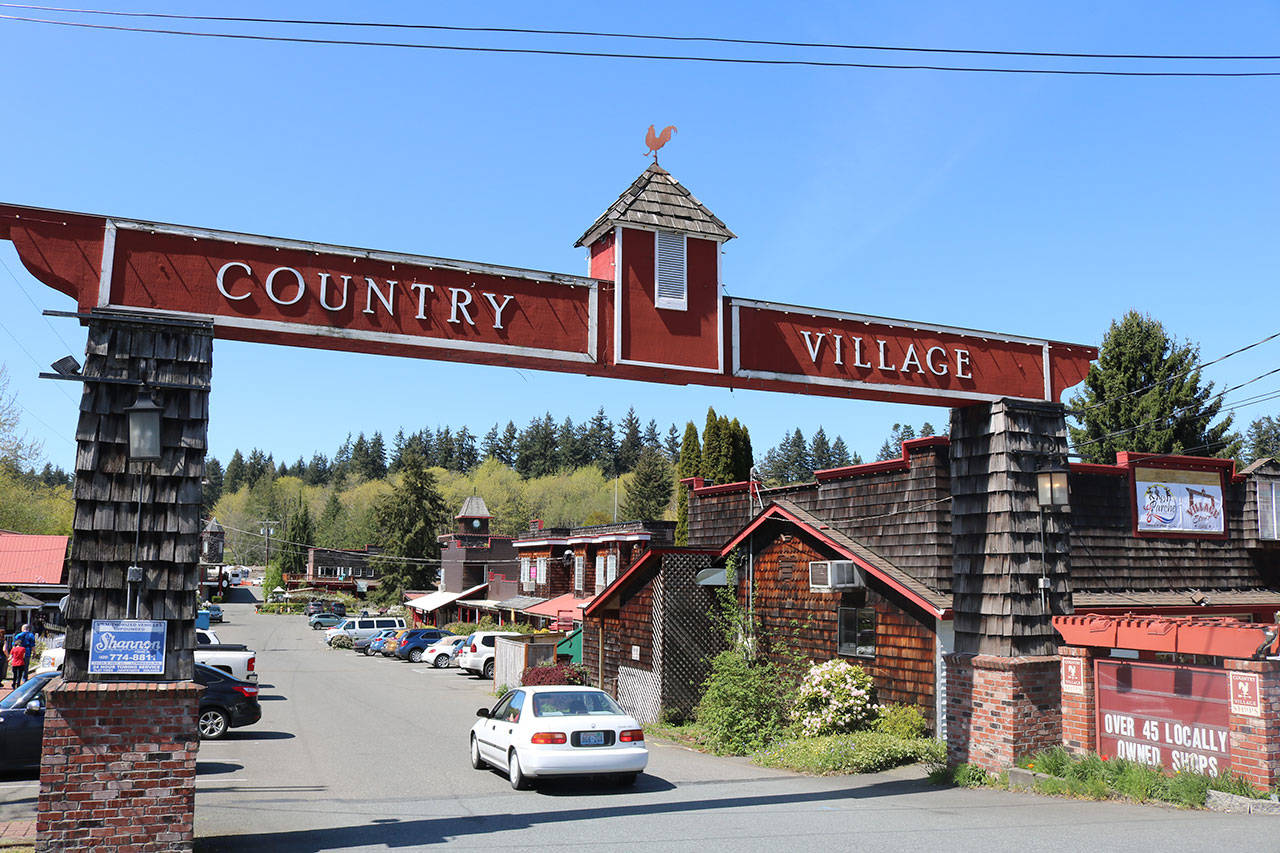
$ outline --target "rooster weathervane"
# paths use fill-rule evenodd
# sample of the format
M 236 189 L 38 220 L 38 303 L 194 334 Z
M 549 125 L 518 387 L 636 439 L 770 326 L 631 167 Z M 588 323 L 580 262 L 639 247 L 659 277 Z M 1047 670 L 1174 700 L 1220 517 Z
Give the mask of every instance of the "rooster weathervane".
M 677 129 L 674 125 L 665 127 L 660 133 L 655 133 L 655 126 L 650 124 L 646 136 L 646 143 L 648 147 L 645 156 L 652 154 L 654 159 L 654 163 L 657 164 L 657 153 L 670 139 Z

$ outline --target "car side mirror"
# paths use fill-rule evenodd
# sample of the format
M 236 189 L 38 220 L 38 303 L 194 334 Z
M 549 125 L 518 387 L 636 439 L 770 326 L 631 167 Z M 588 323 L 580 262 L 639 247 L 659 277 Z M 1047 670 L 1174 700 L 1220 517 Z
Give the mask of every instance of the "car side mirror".
M 490 718 L 490 709 L 481 707 L 483 708 L 478 709 L 476 713 L 478 717 L 486 718 Z
M 38 714 L 43 713 L 44 710 L 42 701 L 38 699 L 33 699 L 26 704 L 25 708 L 26 714 Z

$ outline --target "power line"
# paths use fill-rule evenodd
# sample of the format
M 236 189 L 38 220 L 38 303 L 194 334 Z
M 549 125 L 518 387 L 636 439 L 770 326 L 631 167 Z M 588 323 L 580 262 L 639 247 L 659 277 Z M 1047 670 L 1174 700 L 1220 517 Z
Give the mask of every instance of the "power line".
M 774 40 L 704 36 L 629 33 L 601 31 L 503 27 L 487 27 L 433 24 L 230 16 L 198 15 L 71 8 L 26 4 L 0 3 L 0 7 L 18 9 L 127 18 L 142 18 L 230 23 L 255 23 L 352 28 L 394 29 L 496 34 L 544 35 L 614 39 L 641 40 L 858 51 L 903 52 L 960 55 L 1108 59 L 1199 61 L 1263 61 L 1280 59 L 1280 55 L 1099 53 L 946 48 Z
M 0 257 L 0 264 L 22 293 L 37 311 L 41 311 L 40 307 L 30 295 L 17 276 L 13 273 L 11 269 L 2 257 Z M 74 352 L 75 348 L 68 344 L 47 317 L 42 313 L 41 315 L 45 323 L 54 334 L 70 352 Z
M 1186 376 L 1193 372 L 1218 363 L 1275 339 L 1280 336 L 1280 331 L 1269 335 L 1262 339 L 1251 343 L 1210 361 L 1195 364 L 1181 372 L 1159 380 L 1117 396 L 1098 401 L 1079 409 L 1068 409 L 1066 414 L 1077 415 L 1085 413 L 1097 408 L 1123 400 L 1161 385 Z
M 1050 69 L 912 64 L 889 64 L 800 59 L 778 59 L 667 54 L 653 54 L 482 46 L 473 46 L 315 38 L 242 33 L 211 32 L 101 24 L 0 14 L 0 19 L 14 21 L 84 29 L 247 41 L 336 46 L 372 47 L 468 53 L 621 59 L 715 64 L 882 70 L 907 70 L 964 73 L 1017 74 L 1056 76 L 1169 78 L 1248 78 L 1280 76 L 1280 71 L 1204 72 L 1196 71 L 1131 71 L 1075 69 Z

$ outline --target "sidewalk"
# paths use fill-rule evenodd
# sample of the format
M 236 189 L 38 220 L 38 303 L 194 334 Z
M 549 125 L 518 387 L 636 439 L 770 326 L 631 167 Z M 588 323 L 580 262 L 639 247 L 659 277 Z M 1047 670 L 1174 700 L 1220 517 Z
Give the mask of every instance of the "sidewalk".
M 15 847 L 33 847 L 36 840 L 36 821 L 31 819 L 26 821 L 18 821 L 0 822 L 0 850 Z

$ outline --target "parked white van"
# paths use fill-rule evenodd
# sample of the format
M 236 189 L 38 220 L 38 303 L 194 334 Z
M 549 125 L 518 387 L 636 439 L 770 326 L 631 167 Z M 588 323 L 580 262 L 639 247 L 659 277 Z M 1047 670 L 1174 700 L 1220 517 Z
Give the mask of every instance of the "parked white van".
M 379 616 L 350 617 L 326 631 L 326 643 L 331 643 L 332 639 L 340 634 L 349 636 L 354 640 L 364 639 L 371 636 L 381 630 L 388 628 L 402 629 L 406 627 L 405 620 L 401 617 Z

